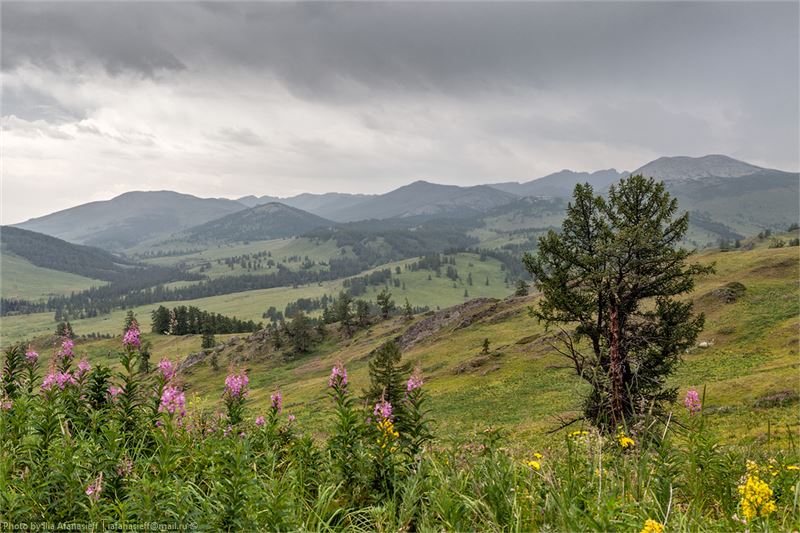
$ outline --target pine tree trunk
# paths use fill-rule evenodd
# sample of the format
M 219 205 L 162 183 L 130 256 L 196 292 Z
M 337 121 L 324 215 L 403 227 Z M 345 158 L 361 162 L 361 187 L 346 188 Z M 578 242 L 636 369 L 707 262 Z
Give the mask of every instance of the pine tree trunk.
M 610 326 L 610 365 L 612 389 L 611 400 L 612 406 L 611 418 L 612 422 L 615 426 L 621 423 L 624 418 L 623 397 L 624 399 L 623 355 L 620 350 L 619 335 L 618 310 L 616 306 L 612 305 L 609 310 Z

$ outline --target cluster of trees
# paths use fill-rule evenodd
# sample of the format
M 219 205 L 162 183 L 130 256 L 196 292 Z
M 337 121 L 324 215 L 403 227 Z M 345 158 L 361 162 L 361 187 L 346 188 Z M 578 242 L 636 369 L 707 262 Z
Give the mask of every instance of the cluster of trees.
M 343 286 L 351 296 L 358 296 L 365 293 L 368 286 L 375 286 L 386 285 L 392 278 L 391 270 L 389 268 L 378 270 L 362 276 L 349 278 L 343 281 Z
M 244 320 L 202 310 L 193 306 L 180 306 L 170 309 L 162 305 L 153 311 L 151 315 L 151 328 L 153 333 L 177 335 L 198 334 L 221 334 L 253 332 L 263 327 L 263 323 L 256 323 L 251 320 Z
M 46 302 L 36 302 L 28 300 L 16 298 L 0 298 L 0 316 L 5 316 L 23 314 L 29 314 L 43 312 L 48 310 Z
M 137 258 L 152 258 L 171 257 L 195 254 L 204 251 L 201 247 L 196 249 L 184 249 L 162 250 L 150 250 L 148 251 L 135 253 L 132 257 Z

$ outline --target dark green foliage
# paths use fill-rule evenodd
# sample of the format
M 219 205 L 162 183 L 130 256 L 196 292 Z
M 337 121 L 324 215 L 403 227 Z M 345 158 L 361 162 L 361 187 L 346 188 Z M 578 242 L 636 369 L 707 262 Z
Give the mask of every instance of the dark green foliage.
M 365 399 L 370 406 L 382 399 L 389 402 L 395 410 L 395 416 L 401 419 L 402 404 L 405 394 L 406 381 L 411 369 L 411 364 L 407 362 L 403 363 L 400 347 L 396 341 L 389 341 L 376 350 L 369 361 L 370 388 L 365 392 Z
M 174 335 L 203 334 L 207 333 L 220 334 L 251 332 L 261 329 L 262 325 L 251 320 L 246 321 L 233 317 L 228 317 L 220 314 L 204 311 L 192 306 L 179 306 L 173 309 L 171 313 L 165 307 L 161 306 L 151 314 L 151 328 L 153 332 L 166 333 Z
M 345 336 L 351 336 L 355 330 L 354 319 L 351 307 L 353 300 L 349 293 L 341 291 L 334 305 L 334 317 L 335 321 L 339 322 L 341 330 Z
M 127 310 L 126 315 L 122 332 L 123 336 L 134 324 L 138 329 L 138 322 L 135 317 L 133 310 Z
M 99 410 L 105 407 L 108 403 L 108 389 L 112 373 L 109 368 L 102 365 L 96 365 L 89 373 L 87 381 L 87 400 L 93 409 Z
M 202 340 L 201 345 L 202 349 L 210 349 L 216 346 L 216 342 L 214 332 L 214 325 L 209 318 L 204 319 L 202 322 L 201 328 L 202 332 Z
M 490 342 L 488 338 L 485 338 L 482 344 L 482 347 L 481 352 L 484 356 L 489 354 L 490 346 Z
M 411 320 L 413 317 L 414 311 L 412 307 L 407 298 L 405 300 L 404 310 L 403 308 L 403 314 L 406 320 Z
M 376 298 L 377 304 L 381 311 L 381 315 L 384 320 L 388 319 L 390 312 L 394 309 L 395 305 L 390 293 L 387 288 L 383 288 Z
M 2 369 L 2 376 L 0 376 L 0 385 L 2 385 L 2 393 L 0 397 L 7 397 L 13 400 L 16 396 L 20 386 L 24 367 L 24 358 L 25 350 L 23 344 L 16 344 L 9 347 L 5 350 L 5 360 Z
M 170 330 L 170 318 L 171 316 L 169 311 L 165 306 L 161 305 L 151 313 L 151 328 L 153 333 L 162 334 L 167 334 Z
M 72 327 L 69 321 L 64 322 L 60 322 L 56 327 L 55 331 L 55 335 L 59 337 L 65 337 L 74 338 L 74 332 Z
M 356 323 L 359 328 L 363 328 L 369 325 L 370 321 L 370 305 L 367 301 L 363 300 L 355 300 L 355 317 Z
M 660 414 L 665 404 L 675 400 L 676 390 L 665 383 L 684 350 L 692 345 L 703 325 L 703 316 L 693 316 L 691 302 L 677 301 L 674 297 L 692 291 L 696 276 L 710 272 L 713 268 L 686 264 L 690 252 L 677 247 L 688 228 L 688 215 L 676 216 L 677 203 L 665 190 L 663 184 L 641 176 L 631 176 L 610 189 L 608 199 L 594 195 L 590 185 L 577 185 L 560 234 L 552 231 L 540 238 L 538 256 L 525 255 L 524 262 L 544 296 L 533 315 L 548 326 L 575 324 L 574 333 L 563 331 L 564 353 L 571 361 L 578 375 L 590 383 L 592 389 L 584 405 L 584 414 L 591 422 L 610 432 L 636 413 L 650 410 Z M 585 339 L 589 344 L 589 353 L 579 343 Z
M 514 295 L 518 297 L 527 296 L 529 291 L 529 287 L 528 283 L 521 279 L 517 281 Z
M 306 315 L 299 311 L 286 326 L 286 333 L 295 352 L 299 354 L 307 353 L 312 347 L 315 341 L 315 333 L 312 328 L 312 324 Z

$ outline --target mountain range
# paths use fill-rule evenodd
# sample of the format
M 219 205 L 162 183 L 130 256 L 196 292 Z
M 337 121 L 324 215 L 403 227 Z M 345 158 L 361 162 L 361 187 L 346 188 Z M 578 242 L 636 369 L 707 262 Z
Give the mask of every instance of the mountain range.
M 464 187 L 419 181 L 379 195 L 337 193 L 315 194 L 307 193 L 287 198 L 247 196 L 237 200 L 204 198 L 168 191 L 129 192 L 107 201 L 92 202 L 16 224 L 21 228 L 57 237 L 71 242 L 101 247 L 110 250 L 125 250 L 145 241 L 149 242 L 187 234 L 194 239 L 250 240 L 286 237 L 338 223 L 374 219 L 480 218 L 499 209 L 513 210 L 517 199 L 524 197 L 569 198 L 576 183 L 590 183 L 599 193 L 630 173 L 609 169 L 589 173 L 565 170 L 524 183 L 508 182 Z M 723 229 L 721 235 L 756 233 L 761 229 L 783 227 L 798 220 L 798 174 L 763 168 L 722 155 L 709 155 L 702 157 L 661 157 L 633 171 L 663 180 L 683 209 L 694 213 L 705 222 L 707 233 L 709 220 Z

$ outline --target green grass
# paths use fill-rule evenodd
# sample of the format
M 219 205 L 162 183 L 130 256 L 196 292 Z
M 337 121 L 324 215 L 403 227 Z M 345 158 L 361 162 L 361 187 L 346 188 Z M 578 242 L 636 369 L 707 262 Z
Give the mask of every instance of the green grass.
M 699 283 L 695 295 L 697 309 L 707 314 L 706 328 L 699 339 L 716 339 L 713 348 L 692 350 L 671 380 L 682 396 L 689 386 L 705 389 L 710 425 L 731 442 L 760 442 L 768 437 L 775 442 L 786 442 L 789 433 L 798 436 L 797 403 L 769 408 L 756 408 L 759 399 L 782 392 L 798 393 L 797 333 L 800 329 L 798 316 L 797 249 L 759 249 L 745 252 L 704 254 L 697 259 L 702 262 L 716 262 L 718 272 Z M 433 412 L 443 434 L 453 437 L 471 434 L 491 425 L 505 429 L 515 437 L 513 445 L 522 448 L 543 444 L 550 438 L 546 432 L 558 427 L 561 421 L 579 413 L 583 385 L 564 365 L 566 361 L 552 350 L 541 327 L 527 314 L 531 298 L 509 302 L 498 320 L 488 319 L 457 331 L 445 330 L 406 352 L 403 358 L 421 364 L 429 383 Z M 399 334 L 407 325 L 400 318 L 376 325 L 343 343 L 327 343 L 303 358 L 261 357 L 246 362 L 255 383 L 251 404 L 254 412 L 265 409 L 271 392 L 278 386 L 283 390 L 289 411 L 296 413 L 304 427 L 312 430 L 325 422 L 319 410 L 328 404 L 323 390 L 331 365 L 337 360 L 345 361 L 353 384 L 360 389 L 368 383 L 367 354 L 380 343 Z M 186 380 L 202 405 L 214 405 L 221 392 L 225 363 L 217 373 L 204 365 L 196 366 Z M 743 299 L 727 305 L 704 295 L 727 281 L 741 281 L 748 289 Z M 474 371 L 458 374 L 455 367 L 478 356 L 483 338 L 490 338 L 493 356 L 488 363 Z M 725 336 L 715 333 L 734 324 L 734 330 Z M 679 406 L 676 413 L 679 420 L 687 416 Z M 526 338 L 539 334 L 543 336 L 528 343 Z
M 0 287 L 3 298 L 18 298 L 30 300 L 38 300 L 57 295 L 67 295 L 71 293 L 106 284 L 106 282 L 80 276 L 73 274 L 40 267 L 34 265 L 25 259 L 10 253 L 5 252 L 0 255 Z
M 381 266 L 377 269 L 389 268 L 395 273 L 395 267 L 400 266 L 402 272 L 397 278 L 406 283 L 406 290 L 392 286 L 390 290 L 398 305 L 402 305 L 407 297 L 413 306 L 447 307 L 464 301 L 464 289 L 468 290 L 469 298 L 484 297 L 502 297 L 507 295 L 511 289 L 506 288 L 500 262 L 490 258 L 481 263 L 476 254 L 457 254 L 456 266 L 462 278 L 453 288 L 453 282 L 444 276 L 437 278 L 433 273 L 431 281 L 427 280 L 429 271 L 412 272 L 405 270 L 405 265 L 416 260 L 407 260 Z M 262 314 L 272 305 L 282 312 L 287 304 L 300 298 L 315 298 L 327 294 L 335 297 L 343 288 L 342 279 L 318 284 L 297 287 L 283 287 L 235 293 L 184 301 L 163 302 L 136 307 L 132 309 L 145 328 L 149 329 L 151 311 L 160 305 L 171 307 L 179 305 L 192 305 L 204 310 L 248 320 L 263 321 Z M 25 315 L 0 317 L 0 345 L 49 333 L 55 329 L 54 314 L 50 312 Z M 127 310 L 116 310 L 109 314 L 70 321 L 78 336 L 91 333 L 116 334 Z M 381 287 L 372 286 L 361 298 L 374 300 Z M 468 286 L 466 282 L 468 272 L 472 272 L 474 281 L 473 286 Z M 172 285 L 182 285 L 188 282 L 177 282 Z M 490 284 L 484 285 L 488 275 Z
M 789 433 L 798 437 L 797 402 L 792 400 L 784 406 L 756 407 L 764 398 L 777 394 L 798 394 L 798 334 L 800 330 L 797 248 L 769 249 L 762 242 L 755 250 L 699 254 L 695 260 L 716 265 L 716 273 L 699 281 L 693 296 L 697 310 L 706 313 L 706 327 L 698 340 L 714 341 L 712 348 L 691 350 L 671 381 L 683 395 L 688 387 L 705 388 L 709 423 L 730 441 L 755 443 L 769 438 L 776 442 L 785 442 Z M 515 437 L 513 446 L 523 448 L 545 443 L 548 432 L 579 412 L 584 384 L 564 367 L 565 362 L 549 345 L 548 334 L 527 314 L 536 297 L 506 301 L 486 319 L 455 332 L 447 328 L 406 352 L 403 357 L 422 366 L 428 382 L 434 416 L 442 434 L 454 437 L 471 434 L 491 425 L 503 428 Z M 299 358 L 274 353 L 256 357 L 246 345 L 241 351 L 225 351 L 218 372 L 201 362 L 184 377 L 190 394 L 198 405 L 217 406 L 227 366 L 241 363 L 249 369 L 254 387 L 250 402 L 253 414 L 265 409 L 271 392 L 278 386 L 284 391 L 287 410 L 298 415 L 300 424 L 313 432 L 326 424 L 322 408 L 328 405 L 324 387 L 330 368 L 337 359 L 346 362 L 354 386 L 360 389 L 368 384 L 367 362 L 370 351 L 409 326 L 401 317 L 377 324 L 347 340 L 330 337 L 312 353 Z M 296 297 L 337 293 L 339 281 L 321 286 L 255 291 L 185 302 L 205 309 L 248 318 L 274 304 L 279 309 Z M 405 270 L 406 261 L 390 265 L 402 267 L 398 278 L 406 283 L 406 290 L 390 286 L 394 299 L 401 304 L 406 297 L 415 305 L 446 306 L 463 302 L 464 280 L 453 289 L 451 280 Z M 490 259 L 482 263 L 472 254 L 458 254 L 456 266 L 463 279 L 471 270 L 475 284 L 468 288 L 471 298 L 482 296 L 502 297 L 507 294 L 499 264 Z M 51 314 L 42 317 L 4 317 L 2 328 L 8 338 L 33 337 L 37 326 L 46 333 L 52 331 Z M 154 344 L 155 359 L 166 356 L 173 359 L 199 349 L 199 337 L 175 338 L 147 335 Z M 117 311 L 110 316 L 73 323 L 77 332 L 101 331 L 119 334 L 125 312 Z M 746 292 L 738 302 L 727 304 L 709 294 L 712 290 L 733 280 L 745 284 Z M 457 366 L 478 357 L 483 339 L 490 339 L 493 357 L 474 371 L 456 374 Z M 79 344 L 91 354 L 116 347 L 118 340 Z M 152 306 L 134 309 L 146 325 Z M 366 297 L 372 300 L 377 289 L 369 288 Z M 678 420 L 686 415 L 677 409 Z

